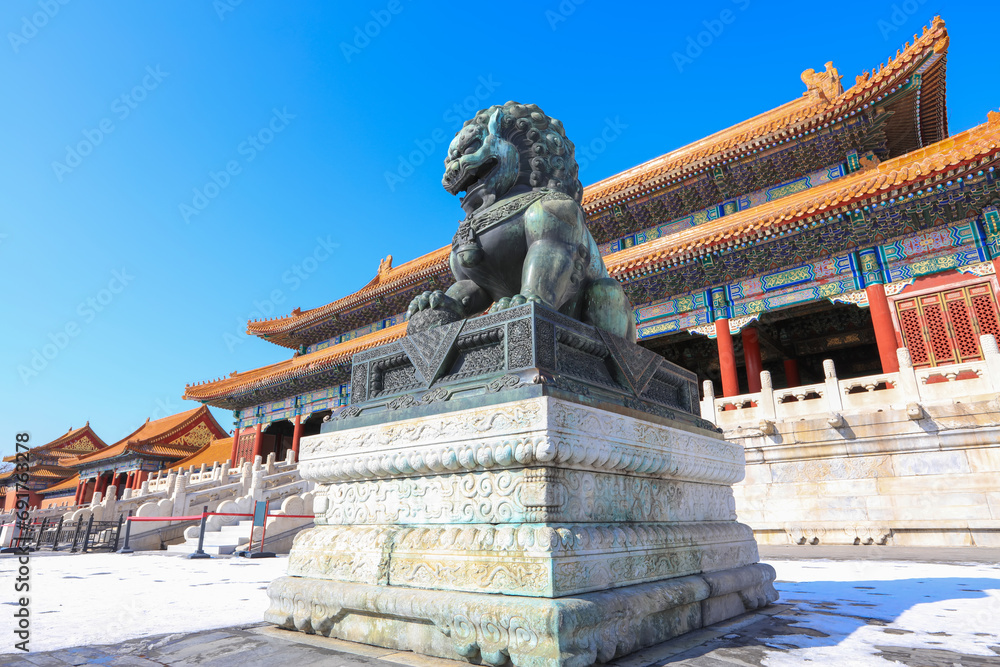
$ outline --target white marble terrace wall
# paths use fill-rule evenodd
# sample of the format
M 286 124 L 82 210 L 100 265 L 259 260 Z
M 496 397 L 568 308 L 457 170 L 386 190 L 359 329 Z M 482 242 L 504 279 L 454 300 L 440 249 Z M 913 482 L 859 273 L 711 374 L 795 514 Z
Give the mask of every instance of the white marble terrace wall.
M 907 349 L 899 349 L 900 372 L 839 381 L 832 362 L 825 362 L 825 383 L 773 391 L 768 372 L 762 372 L 762 392 L 716 400 L 709 392 L 702 404 L 702 415 L 724 429 L 726 438 L 745 447 L 747 465 L 745 480 L 733 487 L 739 520 L 751 526 L 759 544 L 881 544 L 907 546 L 1000 546 L 1000 355 L 993 335 L 982 336 L 983 361 L 914 370 Z

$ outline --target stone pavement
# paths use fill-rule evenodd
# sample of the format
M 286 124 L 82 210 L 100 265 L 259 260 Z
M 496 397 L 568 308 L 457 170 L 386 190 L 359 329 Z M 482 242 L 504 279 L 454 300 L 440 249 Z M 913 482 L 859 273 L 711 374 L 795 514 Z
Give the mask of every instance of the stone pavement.
M 777 560 L 884 560 L 935 563 L 978 563 L 995 564 L 1000 563 L 1000 548 L 982 547 L 906 547 L 867 545 L 850 546 L 798 545 L 759 545 L 758 549 L 762 561 Z
M 1000 667 L 1000 625 L 988 622 L 985 632 L 978 632 L 980 652 L 993 651 L 994 655 L 972 655 L 927 645 L 949 642 L 950 636 L 940 627 L 925 629 L 921 640 L 912 639 L 920 629 L 890 611 L 894 597 L 870 597 L 894 595 L 891 585 L 877 592 L 872 581 L 843 581 L 843 592 L 835 579 L 837 603 L 808 593 L 819 590 L 809 585 L 786 582 L 786 592 L 779 604 L 644 650 L 612 663 L 616 667 L 649 667 L 667 665 L 709 667 L 781 665 L 853 665 L 858 657 L 856 637 L 863 632 L 868 635 L 869 656 L 909 667 Z M 262 622 L 228 628 L 151 636 L 114 643 L 23 654 L 0 654 L 0 664 L 21 667 L 62 667 L 68 665 L 147 666 L 258 667 L 321 665 L 331 667 L 392 667 L 396 665 L 461 667 L 467 664 L 282 630 Z M 984 566 L 972 563 L 987 563 L 991 570 L 1000 560 L 1000 549 L 932 549 L 880 547 L 760 547 L 763 560 L 798 560 L 807 568 L 817 568 L 817 578 L 836 560 L 969 564 L 960 586 L 948 590 L 962 592 L 967 603 L 983 600 L 983 590 L 996 580 L 974 577 Z M 826 651 L 807 659 L 799 647 L 813 644 Z M 906 586 L 917 587 L 932 578 L 915 572 L 916 579 L 906 579 Z M 963 599 L 955 599 L 956 610 Z
M 170 634 L 127 641 L 118 644 L 74 648 L 22 655 L 0 655 L 0 665 L 14 667 L 61 667 L 87 665 L 102 665 L 110 667 L 229 667 L 271 667 L 287 665 L 298 667 L 395 667 L 402 665 L 417 667 L 467 667 L 467 664 L 321 637 L 286 631 L 262 623 L 254 625 L 183 634 Z M 761 612 L 749 614 L 658 645 L 611 663 L 611 667 L 650 667 L 666 665 L 692 667 L 762 666 L 766 657 L 782 647 L 768 642 L 771 638 L 811 632 L 808 628 L 795 628 L 797 611 L 793 606 L 777 604 Z M 934 649 L 885 646 L 877 656 L 911 667 L 997 667 L 1000 663 L 1000 646 L 992 647 L 998 656 L 986 657 Z M 886 634 L 896 634 L 892 628 L 884 628 Z

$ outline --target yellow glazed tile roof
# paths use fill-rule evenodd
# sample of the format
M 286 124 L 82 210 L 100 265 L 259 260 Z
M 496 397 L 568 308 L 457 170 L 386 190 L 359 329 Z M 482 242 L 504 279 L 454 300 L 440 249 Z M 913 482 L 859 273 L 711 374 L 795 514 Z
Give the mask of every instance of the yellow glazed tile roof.
M 1000 153 L 1000 115 L 992 111 L 986 123 L 927 147 L 879 164 L 876 168 L 858 172 L 814 188 L 740 212 L 606 256 L 605 261 L 611 274 L 616 277 L 623 278 L 665 263 L 704 253 L 709 247 L 736 243 L 738 239 L 782 228 L 802 218 L 875 197 L 907 185 L 915 184 L 962 166 Z
M 406 322 L 382 330 L 288 360 L 242 373 L 236 373 L 229 377 L 217 381 L 187 386 L 184 395 L 185 399 L 204 401 L 229 395 L 238 390 L 246 390 L 263 387 L 280 382 L 289 377 L 301 375 L 351 360 L 353 354 L 375 346 L 395 340 L 405 335 Z
M 118 456 L 128 450 L 145 452 L 153 455 L 186 457 L 198 449 L 197 445 L 170 444 L 165 441 L 202 419 L 206 420 L 212 430 L 224 433 L 205 405 L 193 409 L 153 421 L 148 420 L 135 431 L 119 441 L 99 451 L 65 460 L 65 464 L 73 467 Z
M 865 73 L 857 78 L 854 85 L 831 99 L 810 89 L 801 97 L 693 143 L 586 187 L 583 196 L 583 209 L 589 212 L 657 186 L 667 180 L 688 177 L 694 172 L 753 150 L 789 128 L 796 131 L 829 122 L 861 108 L 866 103 L 873 103 L 878 95 L 904 79 L 919 62 L 932 53 L 945 53 L 950 43 L 944 21 L 936 16 L 931 25 L 885 64 L 876 69 L 874 74 Z M 361 290 L 323 306 L 267 320 L 248 322 L 247 332 L 259 336 L 275 336 L 275 343 L 282 344 L 282 334 L 317 323 L 334 314 L 350 310 L 382 294 L 389 293 L 447 269 L 450 246 L 445 246 L 395 268 L 384 261 L 377 276 Z
M 177 462 L 168 469 L 173 470 L 177 470 L 186 469 L 193 465 L 197 469 L 203 464 L 210 465 L 217 463 L 222 463 L 231 458 L 233 437 L 227 437 L 214 440 L 200 449 L 190 456 Z
M 930 146 L 814 188 L 674 234 L 609 255 L 604 258 L 610 273 L 619 279 L 643 273 L 665 264 L 706 252 L 709 248 L 722 244 L 732 244 L 749 235 L 765 234 L 793 224 L 799 219 L 878 196 L 896 189 L 937 177 L 959 167 L 1000 155 L 1000 113 L 990 112 L 988 122 Z M 188 386 L 183 398 L 198 400 L 218 399 L 238 391 L 266 386 L 327 366 L 347 361 L 354 353 L 403 337 L 406 323 L 401 324 L 308 354 L 212 382 Z
M 635 194 L 672 178 L 685 177 L 696 171 L 750 151 L 765 143 L 774 135 L 790 127 L 798 128 L 827 122 L 859 108 L 865 101 L 873 101 L 875 95 L 908 75 L 910 68 L 932 53 L 945 53 L 948 46 L 948 36 L 943 20 L 936 16 L 930 27 L 924 27 L 924 32 L 872 76 L 867 74 L 857 77 L 856 84 L 832 99 L 809 94 L 683 147 L 589 186 L 584 190 L 583 207 L 588 213 L 599 207 Z

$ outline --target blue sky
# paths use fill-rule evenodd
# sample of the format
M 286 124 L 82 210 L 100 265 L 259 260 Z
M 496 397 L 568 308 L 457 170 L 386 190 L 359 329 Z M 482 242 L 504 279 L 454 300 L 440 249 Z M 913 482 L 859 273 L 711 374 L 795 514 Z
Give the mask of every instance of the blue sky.
M 985 121 L 987 111 L 1000 106 L 994 47 L 1000 8 L 993 2 L 974 8 L 928 0 L 789 6 L 745 0 L 690 3 L 530 2 L 444 4 L 397 0 L 344 3 L 211 0 L 168 3 L 68 0 L 8 0 L 0 6 L 0 76 L 6 88 L 0 105 L 0 274 L 3 283 L 0 380 L 2 454 L 13 452 L 14 433 L 28 431 L 38 445 L 88 421 L 109 444 L 145 421 L 195 406 L 180 399 L 186 384 L 286 359 L 290 351 L 243 335 L 246 320 L 322 305 L 365 285 L 388 253 L 400 264 L 449 241 L 461 212 L 439 185 L 445 146 L 462 120 L 480 108 L 512 99 L 535 103 L 562 120 L 576 145 L 587 144 L 612 123 L 617 136 L 583 168 L 580 179 L 589 184 L 788 101 L 805 91 L 799 73 L 832 60 L 850 86 L 856 75 L 884 61 L 939 13 L 950 28 L 948 107 L 952 134 Z M 231 412 L 214 411 L 225 428 L 232 428 Z M 703 32 L 701 53 L 687 48 Z

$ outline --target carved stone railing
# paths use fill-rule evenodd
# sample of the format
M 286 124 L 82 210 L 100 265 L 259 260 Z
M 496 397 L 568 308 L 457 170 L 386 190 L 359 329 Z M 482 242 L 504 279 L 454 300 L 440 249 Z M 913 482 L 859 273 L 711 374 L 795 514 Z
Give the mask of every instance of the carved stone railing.
M 838 379 L 832 359 L 824 361 L 824 382 L 777 390 L 773 390 L 769 372 L 761 371 L 761 391 L 732 397 L 715 398 L 711 381 L 704 382 L 705 396 L 701 403 L 701 416 L 727 431 L 742 428 L 759 428 L 764 435 L 772 432 L 775 422 L 808 418 L 826 418 L 833 424 L 839 422 L 841 414 L 891 408 L 905 409 L 912 419 L 919 418 L 923 413 L 921 406 L 969 400 L 974 397 L 1000 393 L 1000 352 L 993 334 L 979 336 L 984 360 L 914 370 L 909 352 L 906 348 L 897 349 L 900 371 L 843 380 Z
M 121 498 L 117 498 L 117 489 L 112 485 L 103 493 L 95 493 L 90 502 L 82 505 L 31 510 L 31 520 L 57 520 L 62 515 L 66 521 L 87 520 L 92 514 L 97 521 L 131 515 L 147 517 L 178 517 L 200 514 L 205 506 L 215 512 L 227 501 L 249 499 L 244 505 L 252 508 L 252 500 L 269 500 L 273 504 L 280 503 L 290 497 L 307 493 L 314 485 L 301 479 L 293 452 L 289 451 L 285 461 L 277 461 L 273 453 L 263 460 L 258 456 L 253 463 L 247 462 L 233 469 L 228 461 L 185 470 L 156 473 L 137 490 L 125 489 Z M 187 521 L 166 521 L 162 522 L 135 522 L 131 534 L 137 539 L 175 532 L 191 522 Z M 218 524 L 235 523 L 237 518 L 211 517 Z M 14 523 L 13 513 L 0 514 L 0 523 Z

